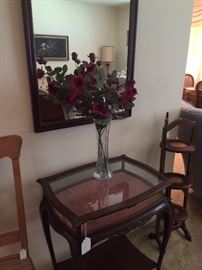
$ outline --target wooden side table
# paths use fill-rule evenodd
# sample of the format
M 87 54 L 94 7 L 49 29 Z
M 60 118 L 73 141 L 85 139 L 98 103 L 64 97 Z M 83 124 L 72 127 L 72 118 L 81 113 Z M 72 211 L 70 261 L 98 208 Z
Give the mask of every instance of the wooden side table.
M 169 199 L 165 194 L 166 190 L 171 187 L 173 181 L 168 181 L 162 175 L 152 168 L 140 162 L 123 155 L 110 160 L 111 168 L 113 172 L 113 177 L 109 180 L 99 180 L 92 177 L 95 167 L 95 163 L 85 165 L 45 178 L 37 180 L 43 186 L 43 197 L 40 207 L 41 216 L 45 234 L 53 264 L 55 270 L 69 269 L 76 270 L 92 270 L 96 269 L 115 270 L 138 270 L 160 269 L 167 243 L 169 238 L 172 221 L 172 210 Z M 163 242 L 161 246 L 159 256 L 156 262 L 148 258 L 134 247 L 124 235 L 132 229 L 143 224 L 158 213 L 164 216 L 164 228 Z M 62 262 L 57 262 L 54 251 L 50 233 L 50 226 L 67 240 L 70 246 L 72 258 Z M 91 239 L 92 249 L 82 257 L 81 252 L 81 245 L 86 236 Z M 106 267 L 106 261 L 109 262 L 109 256 L 114 257 Z M 99 242 L 108 239 L 103 243 Z M 113 249 L 117 256 L 114 256 Z M 117 264 L 122 267 L 117 268 Z

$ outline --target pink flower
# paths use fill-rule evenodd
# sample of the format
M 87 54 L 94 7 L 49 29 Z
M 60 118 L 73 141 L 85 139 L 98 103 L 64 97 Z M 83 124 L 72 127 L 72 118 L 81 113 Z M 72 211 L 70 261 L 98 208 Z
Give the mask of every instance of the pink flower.
M 96 119 L 97 118 L 107 118 L 109 115 L 109 111 L 106 105 L 105 104 L 96 102 L 96 104 L 95 102 L 92 106 L 92 111 Z

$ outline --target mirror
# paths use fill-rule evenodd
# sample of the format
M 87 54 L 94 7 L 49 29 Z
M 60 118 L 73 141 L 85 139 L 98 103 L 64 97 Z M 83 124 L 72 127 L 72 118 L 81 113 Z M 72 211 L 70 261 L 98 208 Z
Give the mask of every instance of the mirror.
M 37 79 L 36 71 L 38 66 L 35 59 L 40 56 L 45 56 L 49 64 L 52 68 L 61 67 L 66 64 L 68 67 L 68 73 L 72 73 L 74 69 L 74 64 L 71 58 L 71 53 L 76 51 L 79 55 L 79 59 L 88 61 L 87 56 L 90 52 L 94 52 L 98 59 L 102 61 L 108 71 L 116 69 L 119 75 L 121 81 L 133 79 L 134 70 L 135 50 L 136 32 L 138 5 L 138 0 L 62 0 L 54 0 L 50 1 L 36 0 L 22 0 L 26 47 L 31 96 L 34 127 L 35 132 L 39 132 L 62 128 L 91 123 L 91 119 L 81 116 L 75 112 L 72 117 L 66 117 L 64 109 L 61 104 L 55 104 L 46 98 L 47 92 L 47 82 L 42 79 Z M 131 112 L 121 112 L 123 117 L 131 116 Z

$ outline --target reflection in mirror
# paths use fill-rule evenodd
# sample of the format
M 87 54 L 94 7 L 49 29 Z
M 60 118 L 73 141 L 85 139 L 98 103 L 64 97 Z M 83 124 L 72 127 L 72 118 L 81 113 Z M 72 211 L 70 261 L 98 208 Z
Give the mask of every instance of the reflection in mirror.
M 36 68 L 42 68 L 40 64 L 36 63 L 36 58 L 41 56 L 45 58 L 51 68 L 60 67 L 67 65 L 69 74 L 74 72 L 75 64 L 71 59 L 71 52 L 78 52 L 79 59 L 88 61 L 87 55 L 93 51 L 100 61 L 101 60 L 106 70 L 111 73 L 113 70 L 117 70 L 120 82 L 123 83 L 133 74 L 133 65 L 135 45 L 135 38 L 137 7 L 137 0 L 102 0 L 98 1 L 94 0 L 66 0 L 62 1 L 58 0 L 47 1 L 41 0 L 33 0 L 29 1 L 22 0 L 23 4 L 24 19 L 26 32 L 28 57 L 30 73 L 31 89 L 33 108 L 35 131 L 42 131 L 88 123 L 92 120 L 82 117 L 75 110 L 68 115 L 61 104 L 55 104 L 48 99 L 47 82 L 45 77 L 36 78 Z M 133 15 L 133 28 L 129 27 L 129 21 L 131 16 L 130 11 Z

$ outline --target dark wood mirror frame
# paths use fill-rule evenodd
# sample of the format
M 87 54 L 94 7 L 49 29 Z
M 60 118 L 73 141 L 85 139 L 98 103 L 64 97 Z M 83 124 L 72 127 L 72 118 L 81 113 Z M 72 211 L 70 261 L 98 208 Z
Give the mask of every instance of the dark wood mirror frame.
M 35 132 L 40 132 L 70 127 L 80 125 L 88 124 L 92 122 L 92 119 L 88 118 L 73 119 L 69 120 L 65 120 L 58 122 L 54 122 L 45 124 L 41 122 L 40 118 L 39 103 L 38 94 L 36 90 L 38 86 L 36 74 L 36 66 L 34 48 L 34 39 L 32 15 L 32 9 L 31 0 L 22 0 L 22 5 L 24 25 L 25 35 L 25 39 L 27 58 L 30 87 L 32 106 L 33 120 L 34 128 Z M 129 28 L 128 45 L 127 68 L 127 80 L 133 79 L 134 73 L 135 54 L 136 38 L 137 21 L 138 9 L 138 0 L 130 0 L 130 11 Z M 127 117 L 131 116 L 131 111 L 126 113 L 122 113 L 122 117 Z

